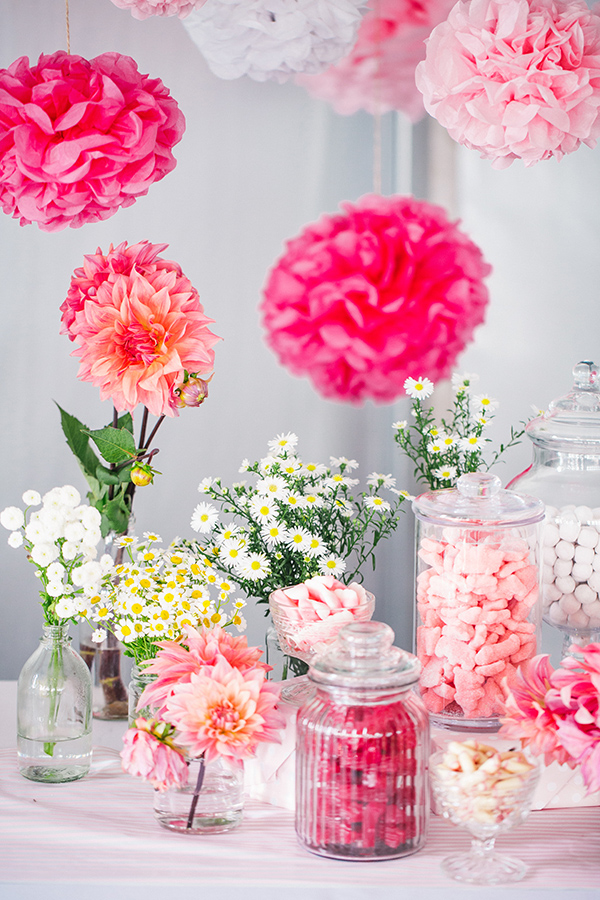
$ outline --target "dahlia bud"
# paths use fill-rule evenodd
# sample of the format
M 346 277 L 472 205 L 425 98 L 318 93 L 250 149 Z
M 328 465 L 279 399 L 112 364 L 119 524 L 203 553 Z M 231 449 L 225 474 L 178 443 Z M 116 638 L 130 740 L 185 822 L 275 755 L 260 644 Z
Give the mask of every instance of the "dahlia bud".
M 133 483 L 138 486 L 147 486 L 153 482 L 154 472 L 152 468 L 148 465 L 143 463 L 138 463 L 131 469 L 130 478 Z
M 208 384 L 211 379 L 205 380 L 195 375 L 189 375 L 179 387 L 174 390 L 175 400 L 175 406 L 179 408 L 200 406 L 208 396 Z

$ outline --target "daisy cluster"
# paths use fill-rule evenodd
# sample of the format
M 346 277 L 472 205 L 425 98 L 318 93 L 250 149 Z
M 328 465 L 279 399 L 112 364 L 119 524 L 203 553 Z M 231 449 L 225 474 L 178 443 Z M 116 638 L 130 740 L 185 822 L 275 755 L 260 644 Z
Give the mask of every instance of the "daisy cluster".
M 55 625 L 86 618 L 92 605 L 98 600 L 101 584 L 113 567 L 113 560 L 107 553 L 98 560 L 97 546 L 101 539 L 100 523 L 102 517 L 96 508 L 80 504 L 80 494 L 73 486 L 54 487 L 42 497 L 36 490 L 27 490 L 22 497 L 25 508 L 7 507 L 0 514 L 0 523 L 11 532 L 8 538 L 9 545 L 14 548 L 24 547 L 29 560 L 36 566 L 36 574 L 41 583 L 40 592 L 46 625 Z
M 432 409 L 424 403 L 434 392 L 434 384 L 425 377 L 407 378 L 404 384 L 405 393 L 412 399 L 411 415 L 415 422 L 399 421 L 393 424 L 396 441 L 415 465 L 416 481 L 428 484 L 432 490 L 453 487 L 462 474 L 481 470 L 488 471 L 506 450 L 518 443 L 525 431 L 511 428 L 510 439 L 507 444 L 501 444 L 488 463 L 484 460 L 483 452 L 490 439 L 484 435 L 493 418 L 499 403 L 487 394 L 473 392 L 473 386 L 478 380 L 478 375 L 466 374 L 452 376 L 452 386 L 455 394 L 453 404 L 439 424 L 435 419 Z
M 161 538 L 155 533 L 145 532 L 142 541 L 131 535 L 125 535 L 115 539 L 115 546 L 123 548 L 122 560 L 115 565 L 112 579 L 107 579 L 106 587 L 90 611 L 90 619 L 99 625 L 102 634 L 107 627 L 125 646 L 125 653 L 135 658 L 136 663 L 155 657 L 158 641 L 179 639 L 187 626 L 222 627 L 233 625 L 242 632 L 246 624 L 241 612 L 245 604 L 245 600 L 232 597 L 236 585 L 215 571 L 209 562 L 199 563 L 189 550 L 175 542 L 166 548 L 160 548 Z
M 409 494 L 397 490 L 393 476 L 374 473 L 367 477 L 367 489 L 354 498 L 352 491 L 360 482 L 350 475 L 359 464 L 353 459 L 330 457 L 330 466 L 314 462 L 303 462 L 296 453 L 297 435 L 289 433 L 280 435 L 268 443 L 269 455 L 257 462 L 243 461 L 240 471 L 254 477 L 253 484 L 244 481 L 225 488 L 219 478 L 204 478 L 198 489 L 208 498 L 196 506 L 191 521 L 193 529 L 204 537 L 190 545 L 201 560 L 211 562 L 214 569 L 232 578 L 246 594 L 266 603 L 271 592 L 280 587 L 300 583 L 318 574 L 340 576 L 351 566 L 346 578 L 356 578 L 367 559 L 374 566 L 374 547 L 397 527 L 399 507 Z M 387 499 L 379 494 L 382 489 L 388 490 Z

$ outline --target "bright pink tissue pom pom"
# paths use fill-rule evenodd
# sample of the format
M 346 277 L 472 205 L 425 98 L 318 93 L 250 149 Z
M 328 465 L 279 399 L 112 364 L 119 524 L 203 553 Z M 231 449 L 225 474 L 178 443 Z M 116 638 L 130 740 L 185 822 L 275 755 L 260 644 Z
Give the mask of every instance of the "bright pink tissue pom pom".
M 138 403 L 143 403 L 153 415 L 178 416 L 179 397 L 176 392 L 183 382 L 185 373 L 208 373 L 214 365 L 213 345 L 220 339 L 206 327 L 214 321 L 205 315 L 197 292 L 176 262 L 163 259 L 158 255 L 167 245 L 154 245 L 143 241 L 130 247 L 124 242 L 104 255 L 100 249 L 93 255 L 86 256 L 83 268 L 75 270 L 67 297 L 62 306 L 62 329 L 78 346 L 72 355 L 80 357 L 81 362 L 78 377 L 99 387 L 101 399 L 111 398 L 117 410 L 133 410 Z
M 363 16 L 355 46 L 341 61 L 317 75 L 298 75 L 295 80 L 313 96 L 331 103 L 336 112 L 350 116 L 362 108 L 373 115 L 400 109 L 412 122 L 420 119 L 425 113 L 422 96 L 415 85 L 415 68 L 425 56 L 425 41 L 434 26 L 446 18 L 454 0 L 381 0 Z
M 185 128 L 185 120 L 177 104 L 161 81 L 139 73 L 135 60 L 114 52 L 103 54 L 91 60 L 60 51 L 48 56 L 41 55 L 36 66 L 30 67 L 28 57 L 19 58 L 7 69 L 0 70 L 0 199 L 4 212 L 20 220 L 21 225 L 37 222 L 41 230 L 52 231 L 110 218 L 120 207 L 130 206 L 177 165 L 170 149 L 180 140 Z
M 132 16 L 138 20 L 142 20 L 152 16 L 176 16 L 183 18 L 190 14 L 193 10 L 202 7 L 207 0 L 112 0 L 115 6 L 121 9 L 130 10 Z
M 323 396 L 357 403 L 367 398 L 386 402 L 402 395 L 405 378 L 425 375 L 435 382 L 448 376 L 458 355 L 472 338 L 474 328 L 483 321 L 488 294 L 482 280 L 491 270 L 478 247 L 447 218 L 443 208 L 409 197 L 368 195 L 355 204 L 345 203 L 341 214 L 326 215 L 287 243 L 287 250 L 271 271 L 261 308 L 268 342 L 283 364 L 297 375 L 307 374 Z
M 492 161 L 495 168 L 505 168 L 519 157 L 528 165 L 554 156 L 558 159 L 578 148 L 582 142 L 593 148 L 600 132 L 600 17 L 590 12 L 583 0 L 462 0 L 455 5 L 446 21 L 434 29 L 427 43 L 427 57 L 417 68 L 417 85 L 423 94 L 426 110 L 439 121 L 456 141 L 480 152 L 481 156 Z

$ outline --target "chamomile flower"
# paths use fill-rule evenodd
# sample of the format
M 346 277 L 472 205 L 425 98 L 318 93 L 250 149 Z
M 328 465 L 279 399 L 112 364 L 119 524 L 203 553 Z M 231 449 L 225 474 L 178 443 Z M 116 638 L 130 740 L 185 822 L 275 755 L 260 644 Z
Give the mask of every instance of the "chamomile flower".
M 258 495 L 250 499 L 249 508 L 256 520 L 260 522 L 266 522 L 273 518 L 276 514 L 276 506 L 274 500 L 269 496 Z
M 290 492 L 287 496 L 283 501 L 284 505 L 296 509 L 303 509 L 306 505 L 305 501 L 303 496 L 299 494 Z
M 96 628 L 92 633 L 91 637 L 91 641 L 98 644 L 102 643 L 106 640 L 107 634 L 106 630 L 101 628 Z
M 305 551 L 310 558 L 317 558 L 323 556 L 328 552 L 328 548 L 320 537 L 312 534 L 309 538 Z
M 128 547 L 135 543 L 135 537 L 128 535 L 121 535 L 114 539 L 114 545 L 117 547 Z
M 126 644 L 130 643 L 136 639 L 136 633 L 134 629 L 134 621 L 125 619 L 115 626 L 114 632 L 116 639 Z
M 392 424 L 392 428 L 396 430 L 403 431 L 407 429 L 408 425 L 408 424 L 407 420 L 401 420 L 397 421 Z
M 454 373 L 451 379 L 452 388 L 458 393 L 470 393 L 473 386 L 479 380 L 479 376 L 476 374 L 462 373 L 464 374 Z
M 322 507 L 324 503 L 323 499 L 320 495 L 316 494 L 307 494 L 303 497 L 305 505 L 305 508 L 315 508 Z
M 228 562 L 237 563 L 244 555 L 244 543 L 237 538 L 232 538 L 222 542 L 219 548 L 219 554 L 220 558 Z
M 162 542 L 162 538 L 157 534 L 153 532 L 144 532 L 143 535 L 146 541 L 150 543 L 158 543 Z
M 324 480 L 324 486 L 330 489 L 334 490 L 340 487 L 352 487 L 359 483 L 357 479 L 352 479 L 345 476 L 340 473 L 337 473 L 330 476 Z
M 450 481 L 456 477 L 457 471 L 456 466 L 443 466 L 433 471 L 433 473 L 438 480 Z
M 256 485 L 258 493 L 264 496 L 268 496 L 273 498 L 282 499 L 288 494 L 286 480 L 279 476 L 269 476 L 259 481 Z
M 388 511 L 391 509 L 391 505 L 386 501 L 380 497 L 376 495 L 372 496 L 366 496 L 364 499 L 364 503 L 367 508 L 382 511 Z
M 261 538 L 266 542 L 267 549 L 271 550 L 278 544 L 285 543 L 288 537 L 288 533 L 286 529 L 274 521 L 273 521 L 263 526 L 261 530 Z
M 312 535 L 305 529 L 296 527 L 288 530 L 286 545 L 293 549 L 304 552 L 308 549 Z
M 483 447 L 483 442 L 480 437 L 474 434 L 465 437 L 461 439 L 460 443 L 461 449 L 467 452 L 475 452 L 480 451 Z
M 488 414 L 499 406 L 499 402 L 491 398 L 485 394 L 479 394 L 473 398 L 473 402 L 476 408 L 482 413 Z
M 298 442 L 298 438 L 296 434 L 290 432 L 285 434 L 279 434 L 275 439 L 268 442 L 268 448 L 271 454 L 281 455 L 286 452 L 294 450 Z
M 270 567 L 266 555 L 259 553 L 248 553 L 236 566 L 242 576 L 251 580 L 258 580 L 263 578 L 270 574 Z
M 319 477 L 327 473 L 327 467 L 323 464 L 310 462 L 302 465 L 300 470 L 302 474 L 306 474 L 312 476 Z
M 322 574 L 330 574 L 335 576 L 340 575 L 346 570 L 346 563 L 343 559 L 330 555 L 322 558 L 319 564 L 319 569 Z
M 249 460 L 246 458 L 244 458 L 238 470 L 241 473 L 248 471 L 250 464 Z
M 427 447 L 428 452 L 433 455 L 438 455 L 445 451 L 442 445 L 439 441 L 435 440 L 428 444 Z
M 390 474 L 384 475 L 384 474 L 373 472 L 367 478 L 367 484 L 376 487 L 381 487 L 390 488 L 396 486 L 396 479 Z
M 427 398 L 433 393 L 434 387 L 433 383 L 426 377 L 421 376 L 416 379 L 410 377 L 405 380 L 404 385 L 404 389 L 407 395 L 413 399 L 420 398 Z
M 351 471 L 357 468 L 359 464 L 356 460 L 352 459 L 348 459 L 345 457 L 336 457 L 331 456 L 330 459 L 330 464 L 335 467 L 342 468 L 345 470 Z
M 199 503 L 196 507 L 193 513 L 191 521 L 191 526 L 196 532 L 203 533 L 209 533 L 218 521 L 218 511 L 211 503 Z
M 204 477 L 200 482 L 198 486 L 198 492 L 203 493 L 207 493 L 212 485 L 216 483 L 217 480 L 211 477 Z

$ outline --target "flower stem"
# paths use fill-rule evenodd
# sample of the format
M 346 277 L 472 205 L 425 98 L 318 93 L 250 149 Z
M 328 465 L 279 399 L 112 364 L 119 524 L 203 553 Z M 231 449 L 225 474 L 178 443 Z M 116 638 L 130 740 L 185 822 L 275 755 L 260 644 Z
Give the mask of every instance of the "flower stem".
M 196 785 L 191 804 L 186 827 L 187 831 L 192 828 L 195 812 L 204 778 L 205 770 L 205 763 L 204 754 L 202 754 L 199 759 L 200 765 Z

